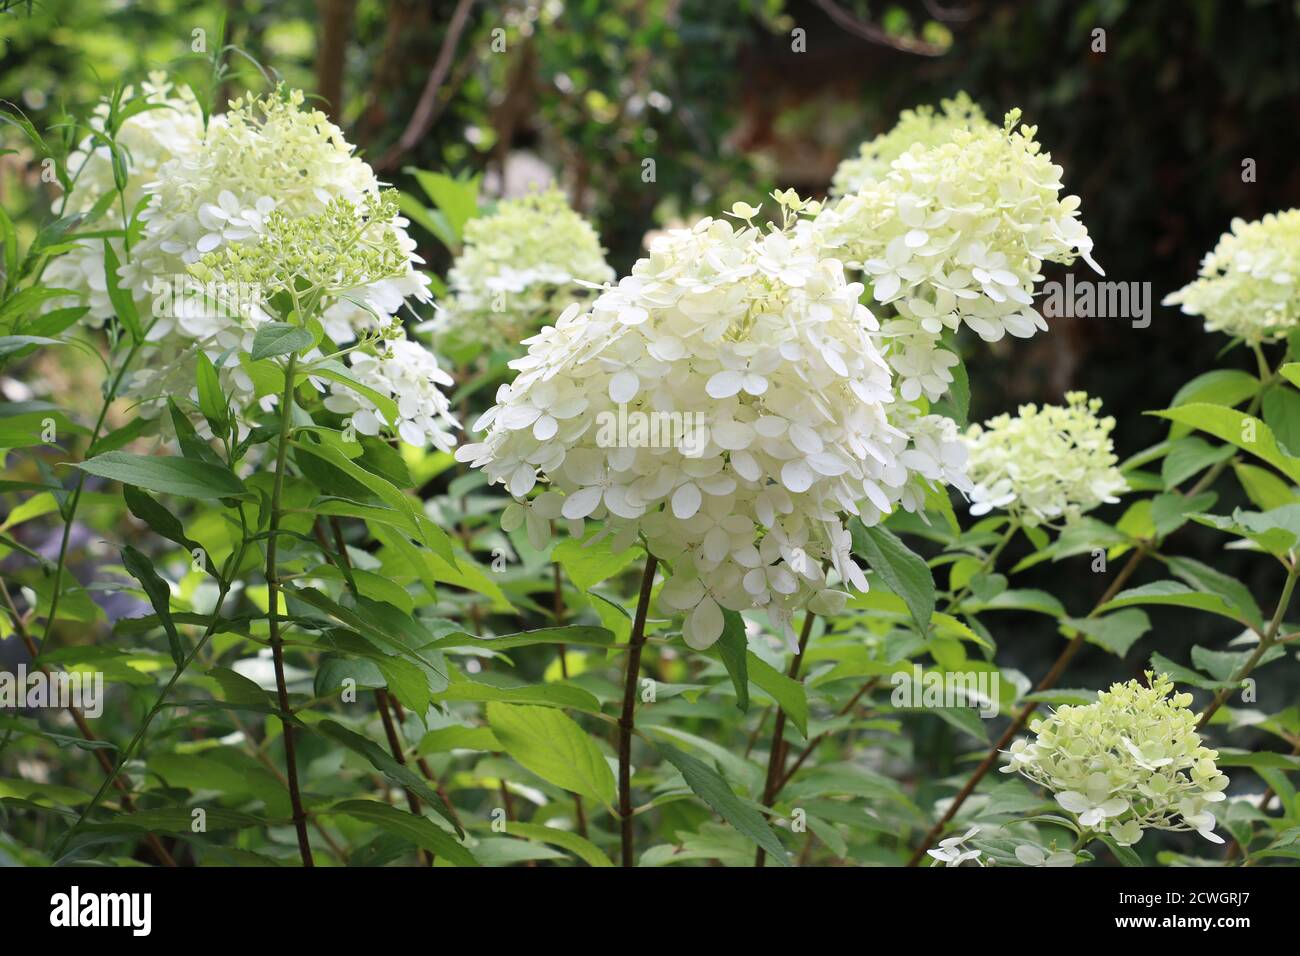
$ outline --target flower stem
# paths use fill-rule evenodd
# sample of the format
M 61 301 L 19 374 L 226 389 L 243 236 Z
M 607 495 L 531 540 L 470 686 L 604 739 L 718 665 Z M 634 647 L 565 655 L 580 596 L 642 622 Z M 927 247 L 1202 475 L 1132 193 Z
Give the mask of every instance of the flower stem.
M 1273 617 L 1264 633 L 1259 635 L 1260 639 L 1257 648 L 1232 676 L 1231 685 L 1220 690 L 1200 717 L 1196 727 L 1198 731 L 1205 727 L 1213 716 L 1242 681 L 1251 673 L 1267 651 L 1277 643 L 1277 636 L 1285 613 L 1290 603 L 1300 571 L 1300 560 L 1290 565 L 1287 578 Z
M 777 794 L 787 778 L 784 771 L 787 749 L 784 737 L 786 714 L 783 708 L 778 707 L 774 724 L 772 745 L 769 752 L 769 758 L 762 800 L 764 808 L 770 808 L 775 801 Z M 797 650 L 787 671 L 787 677 L 797 680 L 802 661 L 816 616 L 809 610 L 805 615 Z M 760 845 L 756 850 L 754 866 L 760 868 L 765 865 L 766 853 Z
M 967 583 L 952 596 L 947 605 L 948 611 L 958 607 L 963 599 L 969 594 L 972 588 L 971 583 L 977 575 L 986 573 L 994 568 L 998 557 L 1014 537 L 1020 526 L 1017 521 L 1013 520 L 1009 522 L 1007 530 L 985 557 L 980 567 Z
M 618 758 L 619 813 L 621 833 L 622 867 L 634 866 L 633 809 L 631 800 L 630 771 L 631 740 L 635 725 L 634 721 L 638 674 L 642 650 L 645 642 L 645 626 L 657 565 L 656 557 L 648 552 L 630 637 L 622 709 L 619 721 Z
M 272 650 L 286 761 L 286 774 L 298 843 L 303 866 L 309 868 L 314 865 L 299 785 L 293 722 L 284 670 L 283 645 L 279 621 L 279 596 L 280 586 L 277 567 L 277 549 L 283 484 L 294 395 L 294 377 L 296 369 L 296 354 L 291 353 L 285 368 L 285 388 L 281 398 L 281 417 L 267 540 L 265 575 L 268 586 L 268 615 L 269 639 Z

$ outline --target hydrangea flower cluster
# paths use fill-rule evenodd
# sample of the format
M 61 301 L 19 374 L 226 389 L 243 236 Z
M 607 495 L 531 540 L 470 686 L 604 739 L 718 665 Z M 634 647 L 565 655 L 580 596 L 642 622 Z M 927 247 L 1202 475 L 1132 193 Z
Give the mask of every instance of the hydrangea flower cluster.
M 989 343 L 1005 336 L 1028 337 L 1048 327 L 1032 302 L 1044 261 L 1071 263 L 1079 255 L 1100 272 L 1090 255 L 1092 241 L 1078 218 L 1078 197 L 1060 197 L 1062 171 L 1035 141 L 1036 127 L 1017 127 L 1019 110 L 1012 110 L 1001 128 L 973 122 L 970 129 L 952 129 L 949 140 L 935 147 L 916 144 L 893 160 L 888 174 L 825 209 L 814 222 L 827 244 L 870 281 L 874 300 L 885 308 L 880 335 L 888 362 L 901 379 L 900 392 L 909 401 L 923 395 L 932 402 L 947 392 L 958 357 L 941 344 L 943 335 L 965 325 Z
M 205 256 L 189 269 L 193 275 L 221 290 L 258 289 L 258 298 L 248 309 L 265 315 L 261 303 L 281 302 L 295 305 L 293 311 L 311 313 L 319 302 L 335 298 L 345 292 L 404 275 L 410 267 L 408 256 L 391 224 L 399 212 L 394 192 L 367 196 L 360 210 L 345 199 L 335 198 L 323 214 L 290 219 L 279 210 L 271 211 L 255 244 L 231 244 Z M 355 381 L 397 402 L 399 420 L 387 423 L 373 400 L 360 390 L 339 387 L 324 401 L 328 409 L 349 416 L 358 433 L 376 436 L 385 426 L 395 426 L 402 440 L 420 447 L 430 443 L 447 452 L 455 442 L 451 431 L 457 426 L 441 387 L 453 385 L 452 377 L 440 368 L 433 353 L 405 337 L 400 322 L 395 321 L 376 336 L 367 335 L 363 349 L 352 350 L 350 374 Z M 252 348 L 256 332 L 247 325 L 226 325 L 218 318 L 210 334 L 219 347 L 246 353 Z M 241 388 L 258 390 L 250 369 L 241 363 L 229 371 Z M 220 314 L 246 307 L 245 303 L 219 300 Z M 322 389 L 324 382 L 313 376 L 312 383 Z M 273 401 L 274 393 L 267 393 L 263 400 Z M 313 350 L 307 358 L 317 357 L 320 350 Z
M 1225 333 L 1254 344 L 1279 340 L 1300 324 L 1300 208 L 1267 215 L 1254 223 L 1234 218 L 1230 231 L 1222 236 L 1213 251 L 1204 256 L 1198 279 L 1164 298 L 1164 305 L 1180 305 L 1185 314 L 1204 316 L 1206 330 Z
M 122 91 L 118 109 L 129 110 L 141 99 L 151 106 L 127 117 L 116 131 L 115 141 L 125 159 L 126 178 L 121 204 L 127 215 L 133 215 L 144 197 L 144 187 L 166 162 L 195 153 L 203 138 L 203 120 L 200 108 L 190 88 L 173 89 L 166 73 L 153 71 L 138 93 L 130 86 Z M 83 240 L 50 262 L 43 277 L 49 287 L 72 290 L 76 296 L 51 300 L 46 310 L 76 306 L 88 306 L 87 323 L 98 328 L 115 313 L 107 291 L 104 250 L 101 240 Z M 111 149 L 101 140 L 108 132 L 110 105 L 107 100 L 99 102 L 88 124 L 96 132 L 86 137 L 66 161 L 74 185 L 67 203 L 66 213 L 89 213 L 102 198 L 117 188 Z M 120 261 L 125 259 L 122 240 L 110 240 Z
M 516 346 L 571 303 L 589 299 L 588 284 L 602 285 L 614 280 L 614 272 L 606 262 L 599 238 L 590 223 L 572 209 L 561 192 L 552 189 L 500 202 L 491 215 L 469 220 L 465 227 L 465 246 L 449 273 L 450 303 L 440 308 L 433 324 L 434 332 L 460 343 L 482 343 L 491 347 Z
M 1228 779 L 1216 765 L 1217 752 L 1204 747 L 1196 730 L 1197 714 L 1190 709 L 1191 694 L 1173 692 L 1173 682 L 1165 675 L 1146 674 L 1149 687 L 1132 680 L 1099 693 L 1097 701 L 1085 706 L 1061 706 L 1049 718 L 1032 721 L 1036 740 L 1018 739 L 1009 750 L 1010 761 L 1002 772 L 1018 772 L 1053 791 L 1059 806 L 1075 816 L 1082 829 L 1107 834 L 1124 846 L 1138 842 L 1146 829 L 1196 832 L 1214 843 L 1224 842 L 1213 830 L 1216 822 L 1210 805 L 1224 800 Z
M 831 191 L 832 196 L 852 195 L 887 175 L 894 160 L 917 144 L 927 148 L 949 142 L 957 130 L 993 129 L 980 107 L 964 92 L 959 92 L 954 98 L 941 100 L 939 111 L 929 104 L 903 111 L 892 129 L 861 145 L 857 156 L 843 160 L 833 175 Z
M 418 272 L 414 245 L 392 199 L 382 196 L 376 176 L 322 112 L 303 109 L 303 93 L 281 89 L 271 96 L 233 100 L 227 113 L 214 118 L 198 147 L 163 164 L 145 190 L 149 197 L 143 236 L 122 268 L 123 284 L 141 300 L 181 278 L 198 283 L 200 289 L 156 313 L 148 337 L 159 349 L 152 362 L 131 377 L 129 392 L 150 408 L 177 390 L 193 394 L 192 363 L 198 348 L 210 356 L 238 407 L 258 399 L 264 410 L 275 404 L 278 395 L 259 386 L 247 356 L 258 328 L 285 315 L 270 299 L 292 288 L 312 305 L 295 319 L 304 322 L 309 311 L 319 320 L 323 347 L 361 341 L 348 355 L 353 377 L 399 401 L 402 421 L 384 423 L 412 443 L 450 447 L 453 423 L 440 387 L 450 382 L 432 354 L 416 356 L 419 345 L 405 339 L 392 318 L 408 300 L 429 301 L 428 278 Z M 331 392 L 334 408 L 364 411 L 356 423 L 361 431 L 381 425 L 372 401 L 337 377 L 312 383 Z M 372 355 L 380 338 L 388 342 Z
M 897 506 L 919 508 L 928 480 L 962 483 L 962 443 L 946 418 L 916 416 L 912 434 L 889 422 L 895 398 L 890 371 L 871 337 L 877 323 L 859 300 L 863 286 L 847 280 L 842 264 L 817 243 L 818 232 L 796 227 L 802 202 L 791 193 L 777 196 L 784 209 L 784 226 L 770 230 L 708 218 L 659 236 L 627 276 L 584 309 L 572 303 L 555 322 L 527 341 L 528 353 L 511 363 L 518 377 L 498 390 L 496 403 L 474 427 L 488 430 L 483 442 L 460 447 L 457 457 L 483 469 L 515 498 L 502 520 L 509 530 L 524 524 L 540 548 L 552 519 L 570 519 L 575 538 L 586 518 L 601 520 L 619 548 L 642 540 L 672 570 L 659 599 L 685 615 L 684 637 L 696 649 L 710 646 L 723 632 L 724 611 L 762 608 L 787 635 L 796 609 L 835 614 L 846 595 L 828 587 L 827 564 L 848 587 L 865 591 L 867 579 L 852 558 L 846 516 L 856 515 L 870 525 Z M 747 221 L 757 210 L 739 203 L 735 214 Z
M 1027 527 L 1060 521 L 1068 523 L 1103 503 L 1113 503 L 1128 484 L 1117 468 L 1111 436 L 1115 423 L 1112 417 L 1098 418 L 1101 399 L 1089 399 L 1086 393 L 1075 391 L 1066 394 L 1066 406 L 1024 404 L 1016 417 L 1005 414 L 967 429 L 966 440 L 970 450 L 967 472 L 974 485 L 970 495 L 972 515 L 983 515 L 996 508 L 1005 509 Z

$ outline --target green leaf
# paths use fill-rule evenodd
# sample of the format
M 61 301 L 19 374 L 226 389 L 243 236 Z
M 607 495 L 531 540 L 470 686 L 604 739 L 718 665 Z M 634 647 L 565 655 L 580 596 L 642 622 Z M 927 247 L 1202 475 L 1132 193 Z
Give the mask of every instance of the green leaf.
M 295 381 L 299 382 L 311 377 L 323 378 L 343 385 L 364 397 L 374 404 L 385 422 L 391 426 L 395 426 L 400 418 L 397 404 L 392 398 L 357 380 L 347 368 L 335 360 L 324 360 L 314 363 L 309 367 L 298 371 L 295 375 Z
M 1163 539 L 1184 524 L 1193 513 L 1205 511 L 1214 506 L 1218 496 L 1212 492 L 1205 492 L 1194 497 L 1189 497 L 1175 493 L 1161 494 L 1152 499 L 1150 515 L 1156 534 Z
M 1217 369 L 1197 376 L 1180 388 L 1171 402 L 1172 407 L 1196 403 L 1233 407 L 1254 396 L 1259 391 L 1260 381 L 1256 377 L 1244 371 L 1233 369 Z M 1177 438 L 1191 431 L 1187 424 L 1175 424 L 1171 429 L 1171 436 Z
M 0 359 L 39 345 L 61 345 L 65 344 L 62 340 L 45 336 L 29 335 L 9 335 L 0 337 Z
M 609 630 L 597 627 L 576 626 L 551 627 L 493 637 L 481 637 L 460 631 L 439 637 L 427 646 L 433 649 L 442 649 L 468 647 L 479 648 L 495 651 L 503 651 L 519 647 L 546 644 L 563 644 L 599 647 L 610 647 L 614 642 L 614 636 Z
M 183 547 L 188 551 L 203 550 L 197 543 L 187 536 L 181 523 L 172 512 L 166 509 L 148 494 L 134 485 L 123 485 L 123 496 L 129 511 L 157 534 Z M 207 565 L 212 568 L 210 560 Z
M 809 712 L 805 688 L 802 683 L 791 678 L 771 666 L 751 652 L 747 652 L 747 670 L 750 681 L 768 694 L 774 699 L 804 737 L 808 736 L 808 724 Z
M 443 214 L 437 210 L 428 208 L 415 196 L 402 191 L 398 197 L 399 206 L 402 212 L 414 222 L 427 230 L 455 254 L 459 249 L 459 241 Z
M 199 408 L 213 429 L 214 434 L 223 437 L 229 426 L 227 402 L 221 388 L 217 372 L 214 365 L 204 352 L 200 349 L 197 354 L 196 374 Z
M 742 835 L 766 851 L 773 860 L 783 866 L 789 866 L 790 862 L 783 846 L 761 813 L 736 795 L 723 777 L 708 764 L 666 743 L 657 742 L 653 745 L 659 753 L 679 771 L 690 789 Z
M 396 512 L 404 528 L 454 568 L 458 567 L 451 541 L 446 532 L 430 520 L 408 495 L 387 480 L 367 470 L 346 457 L 341 450 L 329 444 L 315 444 L 303 441 L 294 441 L 294 447 L 300 451 L 322 459 L 365 487 L 389 508 Z
M 507 829 L 508 834 L 543 843 L 555 845 L 567 850 L 592 867 L 614 867 L 613 863 L 608 856 L 593 843 L 577 834 L 545 825 L 519 822 L 510 822 Z
M 1196 436 L 1188 436 L 1173 443 L 1162 464 L 1161 475 L 1165 490 L 1170 490 L 1203 470 L 1232 456 L 1232 446 L 1215 446 Z
M 553 548 L 552 559 L 560 564 L 568 578 L 578 589 L 585 591 L 617 574 L 633 562 L 641 554 L 638 548 L 629 548 L 616 554 L 611 551 L 611 538 L 607 535 L 596 541 L 583 542 L 567 537 Z
M 150 491 L 190 498 L 250 498 L 250 493 L 241 481 L 229 470 L 206 463 L 183 458 L 142 455 L 113 451 L 98 456 L 75 466 L 90 474 L 114 480 Z
M 465 680 L 453 683 L 435 697 L 435 702 L 453 701 L 502 702 L 574 709 L 591 713 L 601 713 L 600 701 L 588 691 L 570 684 L 553 683 L 507 687 Z
M 558 710 L 552 708 L 489 702 L 486 709 L 488 724 L 508 754 L 522 766 L 558 787 L 598 800 L 607 805 L 612 805 L 615 791 L 614 777 L 608 763 L 598 747 L 576 722 Z
M 989 600 L 972 603 L 970 607 L 972 611 L 997 610 L 1024 610 L 1060 618 L 1065 616 L 1066 610 L 1059 600 L 1049 593 L 1036 589 L 1012 589 L 999 592 Z
M 1269 426 L 1261 420 L 1230 408 L 1200 403 L 1196 403 L 1151 413 L 1199 429 L 1252 454 L 1278 469 L 1294 481 L 1300 481 L 1300 459 L 1290 456 L 1280 448 Z
M 717 643 L 719 654 L 734 685 L 737 698 L 737 708 L 746 713 L 749 705 L 749 685 L 747 661 L 748 655 L 748 646 L 743 617 L 738 612 L 731 610 L 724 610 L 724 625 L 722 634 Z
M 1256 466 L 1237 462 L 1234 466 L 1234 471 L 1246 494 L 1257 507 L 1268 510 L 1296 501 L 1296 495 L 1290 486 L 1270 471 Z
M 1089 641 L 1123 658 L 1134 643 L 1150 630 L 1150 620 L 1144 612 L 1138 609 L 1129 609 L 1105 616 L 1082 619 L 1069 619 L 1065 622 L 1071 630 L 1084 633 Z
M 186 655 L 170 612 L 170 588 L 166 581 L 157 574 L 151 561 L 139 551 L 129 545 L 122 547 L 122 555 L 124 567 L 141 585 L 156 613 L 168 637 L 171 655 L 177 667 L 181 667 Z
M 1178 683 L 1216 691 L 1237 686 L 1233 683 L 1220 681 L 1208 678 L 1190 669 L 1174 662 L 1159 653 L 1153 653 L 1151 657 L 1151 667 L 1158 674 L 1166 674 L 1174 681 Z
M 362 597 L 355 598 L 356 608 L 344 607 L 314 588 L 285 588 L 286 598 L 301 601 L 323 612 L 346 627 L 358 633 L 387 653 L 411 659 L 425 666 L 442 681 L 448 680 L 440 654 L 426 649 L 433 638 L 416 618 L 406 614 L 396 607 Z
M 398 785 L 412 792 L 452 825 L 458 834 L 463 835 L 463 831 L 454 812 L 434 789 L 421 777 L 404 764 L 400 763 L 386 750 L 365 737 L 352 731 L 335 721 L 326 719 L 314 725 L 315 731 L 359 754 L 385 776 Z
M 1217 651 L 1197 645 L 1192 648 L 1191 654 L 1194 667 L 1220 681 L 1231 682 L 1233 678 L 1254 654 L 1255 648 L 1242 651 Z M 1261 667 L 1285 655 L 1285 647 L 1274 645 L 1264 652 L 1254 666 Z
M 898 538 L 880 526 L 868 527 L 855 519 L 851 525 L 854 550 L 864 558 L 873 570 L 880 575 L 892 591 L 905 601 L 915 622 L 923 634 L 928 630 L 935 604 L 935 587 L 933 577 L 927 563 L 912 551 Z
M 417 715 L 425 716 L 432 701 L 428 677 L 419 666 L 403 658 L 388 656 L 374 657 L 374 662 L 383 676 L 387 688 L 404 706 Z
M 1141 867 L 1145 866 L 1141 858 L 1131 847 L 1122 845 L 1107 835 L 1099 835 L 1100 838 L 1124 867 Z
M 1249 589 L 1234 578 L 1196 560 L 1182 557 L 1173 557 L 1165 562 L 1175 575 L 1195 588 L 1220 596 L 1237 614 L 1239 618 L 1258 631 L 1263 631 L 1264 625 L 1262 613 Z
M 1193 515 L 1196 522 L 1251 540 L 1270 553 L 1281 556 L 1295 548 L 1300 539 L 1300 501 L 1277 507 L 1265 512 L 1244 511 L 1237 508 L 1231 517 L 1216 515 Z
M 476 176 L 470 179 L 456 179 L 444 174 L 407 167 L 406 171 L 414 176 L 425 193 L 443 215 L 458 243 L 462 239 L 465 223 L 477 214 L 480 177 Z
M 1275 769 L 1293 772 L 1300 771 L 1300 756 L 1273 752 L 1255 752 L 1219 747 L 1216 762 L 1217 766 L 1242 766 L 1254 769 Z
M 385 831 L 400 837 L 457 866 L 478 866 L 477 861 L 472 852 L 431 821 L 421 816 L 417 816 L 375 800 L 348 800 L 330 807 L 329 813 L 340 813 L 358 820 L 375 824 Z
M 106 238 L 103 242 L 105 269 L 105 276 L 107 293 L 119 320 L 128 331 L 133 343 L 138 343 L 144 338 L 137 308 L 131 292 L 120 287 L 118 273 L 120 263 L 110 241 Z
M 452 725 L 427 732 L 421 740 L 417 749 L 418 754 L 424 755 L 462 749 L 485 751 L 501 751 L 501 746 L 488 727 L 470 727 L 462 725 Z
M 1185 607 L 1214 613 L 1244 624 L 1241 612 L 1232 606 L 1219 595 L 1202 591 L 1196 591 L 1176 581 L 1164 580 L 1123 591 L 1112 600 L 1097 610 L 1104 612 L 1139 605 L 1160 605 Z
M 1261 414 L 1264 420 L 1270 427 L 1283 450 L 1292 455 L 1300 454 L 1300 392 L 1285 386 L 1277 386 L 1265 391 L 1261 407 Z
M 309 348 L 314 344 L 315 340 L 311 333 L 304 328 L 284 323 L 273 322 L 262 325 L 256 330 L 250 356 L 254 362 L 296 352 Z
M 1300 387 L 1300 362 L 1291 362 L 1283 365 L 1279 370 L 1281 375 L 1295 386 Z

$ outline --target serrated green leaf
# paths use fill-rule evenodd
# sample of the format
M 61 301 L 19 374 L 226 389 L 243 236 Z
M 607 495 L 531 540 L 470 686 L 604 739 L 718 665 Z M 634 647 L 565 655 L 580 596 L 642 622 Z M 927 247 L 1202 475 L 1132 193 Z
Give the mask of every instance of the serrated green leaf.
M 255 362 L 297 352 L 311 347 L 315 341 L 311 333 L 304 328 L 286 323 L 273 322 L 264 324 L 257 329 L 250 354 L 251 359 Z

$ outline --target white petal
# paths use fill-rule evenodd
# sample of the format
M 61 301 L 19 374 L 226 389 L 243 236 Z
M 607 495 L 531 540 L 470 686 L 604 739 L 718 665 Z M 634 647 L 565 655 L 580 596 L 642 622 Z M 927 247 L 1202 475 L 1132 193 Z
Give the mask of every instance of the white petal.
M 563 517 L 571 519 L 586 518 L 594 511 L 600 503 L 603 492 L 603 488 L 599 486 L 585 488 L 566 496 L 562 510 Z
M 689 482 L 680 486 L 674 493 L 671 500 L 673 514 L 680 520 L 686 520 L 694 516 L 699 510 L 703 498 L 698 488 L 694 483 Z
M 637 394 L 640 388 L 640 380 L 636 373 L 625 370 L 614 375 L 609 382 L 608 392 L 610 399 L 616 403 L 623 404 L 631 401 Z
M 683 630 L 683 636 L 687 644 L 694 649 L 702 650 L 711 646 L 722 633 L 724 621 L 721 609 L 712 597 L 706 596 L 695 608 L 688 617 Z
M 744 383 L 744 376 L 739 371 L 725 370 L 713 375 L 706 384 L 706 391 L 712 398 L 722 399 L 734 396 L 740 391 Z

